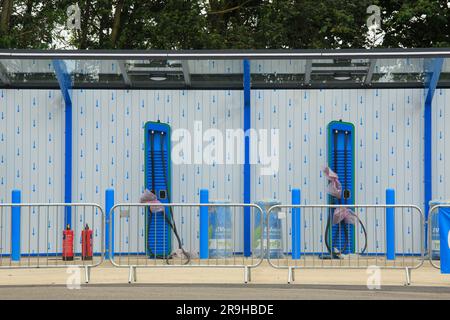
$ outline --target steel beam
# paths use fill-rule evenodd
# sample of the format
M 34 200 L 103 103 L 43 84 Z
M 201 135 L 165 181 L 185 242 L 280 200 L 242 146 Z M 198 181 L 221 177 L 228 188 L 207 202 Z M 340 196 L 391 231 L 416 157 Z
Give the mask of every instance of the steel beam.
M 377 59 L 370 59 L 370 64 L 367 73 L 364 83 L 367 85 L 371 84 L 372 80 L 376 65 L 377 61 Z
M 125 83 L 127 87 L 131 87 L 132 85 L 132 83 L 127 71 L 124 60 L 118 60 L 118 65 Z
M 183 60 L 182 63 L 183 74 L 186 86 L 189 87 L 191 86 L 191 77 L 188 62 L 187 60 Z

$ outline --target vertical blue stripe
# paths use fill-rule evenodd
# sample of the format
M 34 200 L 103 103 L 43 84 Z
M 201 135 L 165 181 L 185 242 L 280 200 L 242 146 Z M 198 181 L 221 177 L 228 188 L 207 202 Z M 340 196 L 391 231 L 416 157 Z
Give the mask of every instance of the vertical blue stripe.
M 427 90 L 425 102 L 424 119 L 424 181 L 425 219 L 428 220 L 429 203 L 432 199 L 432 102 L 435 90 L 441 73 L 443 62 L 443 58 L 437 58 L 429 62 L 431 74 L 429 78 L 426 81 Z M 428 228 L 426 225 L 425 230 L 425 250 L 427 249 L 428 241 Z
M 428 219 L 429 203 L 432 199 L 432 154 L 431 156 L 432 148 L 432 108 L 431 103 L 425 102 L 424 119 L 424 181 L 424 198 L 425 218 L 425 222 Z M 425 251 L 427 247 L 428 229 L 429 228 L 425 227 Z
M 395 260 L 395 208 L 386 208 L 386 250 L 387 260 Z M 395 205 L 395 190 L 391 189 L 386 189 L 386 205 Z
M 200 209 L 200 259 L 208 259 L 209 255 L 209 251 L 208 247 L 209 243 L 208 228 L 209 221 L 208 220 L 208 207 L 203 205 Z M 209 203 L 209 195 L 207 189 L 200 189 L 200 203 Z
M 114 189 L 107 189 L 105 192 L 105 211 L 106 209 L 105 216 L 105 258 L 108 259 L 110 258 L 110 252 L 112 258 L 114 255 L 114 221 L 113 216 L 109 215 L 111 210 L 114 205 Z
M 59 85 L 61 91 L 65 102 L 65 180 L 64 199 L 65 203 L 72 203 L 72 102 L 69 91 L 72 87 L 72 81 L 64 61 L 62 60 L 53 60 L 53 65 Z M 71 207 L 66 207 L 64 220 L 65 226 L 72 225 Z
M 301 212 L 300 208 L 292 208 L 292 259 L 298 260 L 301 256 Z M 292 205 L 301 205 L 301 193 L 300 189 L 292 189 Z
M 11 257 L 12 261 L 20 261 L 21 251 L 20 253 L 21 232 L 20 228 L 21 224 L 21 208 L 17 206 L 12 208 L 11 227 Z M 15 204 L 21 203 L 21 190 L 12 190 L 12 203 Z
M 65 178 L 64 182 L 65 184 L 64 195 L 64 199 L 65 203 L 72 203 L 72 105 L 71 101 L 68 102 L 66 102 L 65 113 Z M 71 207 L 66 207 L 65 218 L 65 226 L 72 225 Z
M 250 64 L 249 60 L 243 60 L 243 68 L 244 72 L 243 76 L 244 94 L 244 132 L 248 133 L 248 131 L 251 127 L 251 116 L 250 103 L 251 85 Z M 251 186 L 250 157 L 250 136 L 246 134 L 245 137 L 245 152 L 244 175 L 244 203 L 248 204 L 251 203 Z M 250 207 L 246 207 L 244 210 L 244 256 L 249 257 L 251 254 L 251 218 Z

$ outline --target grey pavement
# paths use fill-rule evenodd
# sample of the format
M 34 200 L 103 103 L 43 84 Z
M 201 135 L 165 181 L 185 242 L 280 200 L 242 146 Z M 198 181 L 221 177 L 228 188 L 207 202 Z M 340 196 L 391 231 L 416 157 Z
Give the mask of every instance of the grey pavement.
M 262 300 L 270 300 L 279 299 L 283 300 L 296 299 L 307 300 L 330 299 L 359 300 L 365 299 L 374 300 L 382 299 L 391 300 L 416 299 L 429 299 L 450 300 L 450 287 L 386 286 L 378 290 L 368 290 L 365 286 L 305 285 L 298 284 L 292 285 L 255 285 L 251 284 L 245 285 L 235 284 L 231 285 L 187 284 L 183 285 L 173 284 L 159 285 L 151 284 L 113 284 L 109 285 L 91 284 L 82 285 L 80 289 L 69 290 L 64 285 L 42 286 L 0 286 L 0 299 L 84 299 L 92 300 L 99 299 L 148 299 L 152 300 L 165 299 L 183 300 L 187 299 L 200 300 L 230 300 L 234 299 L 241 300 L 249 299 Z

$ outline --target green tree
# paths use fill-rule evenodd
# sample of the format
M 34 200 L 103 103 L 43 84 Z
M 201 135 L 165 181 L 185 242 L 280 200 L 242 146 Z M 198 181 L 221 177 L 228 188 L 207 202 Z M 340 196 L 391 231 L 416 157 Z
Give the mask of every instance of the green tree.
M 367 30 L 366 21 L 366 9 L 370 4 L 369 0 L 352 1 L 334 0 L 317 1 L 311 0 L 303 0 L 301 1 L 269 1 L 260 9 L 259 22 L 255 31 L 257 38 L 257 43 L 269 48 L 336 48 L 363 47 L 366 43 L 366 34 Z
M 391 47 L 437 47 L 450 45 L 449 33 L 450 13 L 446 0 L 264 0 L 0 0 L 0 46 L 4 48 L 48 48 L 111 49 L 201 49 L 322 48 L 360 48 L 376 46 Z M 382 30 L 378 35 L 380 40 L 375 42 L 368 35 L 366 8 L 373 3 L 382 7 Z M 66 27 L 68 6 L 78 2 L 81 12 L 81 30 L 71 31 Z
M 384 47 L 403 47 L 407 48 L 420 47 L 439 47 L 450 46 L 450 10 L 447 0 L 410 0 L 406 1 L 392 0 L 383 0 L 378 2 L 383 9 L 383 21 L 382 28 L 385 33 L 383 44 Z
M 38 0 L 2 0 L 1 4 L 0 23 L 0 47 L 7 48 L 47 48 L 52 47 L 57 43 L 61 36 L 58 32 L 57 26 L 61 24 L 65 18 L 65 7 L 62 2 L 55 0 L 40 1 Z

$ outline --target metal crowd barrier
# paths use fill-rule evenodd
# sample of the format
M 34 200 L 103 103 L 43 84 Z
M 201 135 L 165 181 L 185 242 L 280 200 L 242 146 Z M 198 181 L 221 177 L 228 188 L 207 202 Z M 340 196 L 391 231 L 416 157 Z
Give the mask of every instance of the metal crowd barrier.
M 375 266 L 381 269 L 404 269 L 406 276 L 406 285 L 411 283 L 411 270 L 422 267 L 424 260 L 424 216 L 422 211 L 419 207 L 412 205 L 276 205 L 269 209 L 266 222 L 269 227 L 265 231 L 267 239 L 267 260 L 272 267 L 279 269 L 288 269 L 288 282 L 294 281 L 294 269 L 363 269 Z M 334 224 L 330 220 L 336 208 L 350 208 L 355 214 L 351 216 L 355 222 L 346 226 L 342 224 Z M 417 233 L 421 234 L 419 238 L 414 237 Z M 280 228 L 279 232 L 273 229 Z
M 428 236 L 428 248 L 427 252 L 429 261 L 432 266 L 437 269 L 440 269 L 440 257 L 435 257 L 433 253 L 435 251 L 440 251 L 440 241 L 433 241 L 433 232 L 434 234 L 433 225 L 433 218 L 438 216 L 440 208 L 450 208 L 450 203 L 448 204 L 440 204 L 434 205 L 430 208 L 428 216 L 427 224 Z
M 60 268 L 77 267 L 85 269 L 85 281 L 89 283 L 90 275 L 90 269 L 99 265 L 104 261 L 104 211 L 99 205 L 88 203 L 73 203 L 69 204 L 61 203 L 9 203 L 0 205 L 0 269 L 41 268 Z M 73 260 L 63 260 L 63 232 L 66 228 L 65 219 L 67 212 L 70 212 L 72 219 L 71 229 L 73 233 Z M 93 255 L 92 260 L 82 259 L 82 231 L 87 224 L 92 232 L 92 243 Z
M 253 204 L 217 203 L 198 203 L 140 204 L 117 204 L 112 207 L 109 215 L 111 219 L 110 228 L 110 261 L 116 267 L 129 269 L 129 282 L 137 281 L 136 268 L 244 268 L 244 282 L 251 281 L 251 269 L 260 265 L 263 260 L 263 233 L 257 234 L 252 229 L 251 238 L 255 249 L 252 255 L 246 257 L 243 252 L 244 234 L 243 221 L 245 208 L 249 208 L 251 216 L 262 215 L 261 207 Z M 200 211 L 207 206 L 209 224 L 205 226 L 200 224 Z M 181 243 L 182 251 L 179 247 L 177 236 L 167 223 L 161 223 L 161 221 L 174 222 Z M 165 206 L 165 213 L 151 213 L 150 207 Z
M 243 268 L 245 283 L 251 281 L 251 269 L 258 267 L 266 259 L 271 266 L 278 269 L 288 269 L 288 282 L 294 281 L 294 269 L 362 269 L 375 266 L 381 269 L 404 269 L 406 273 L 406 284 L 411 283 L 411 271 L 423 265 L 425 256 L 424 241 L 425 219 L 420 207 L 412 205 L 277 205 L 270 208 L 267 214 L 256 204 L 210 203 L 132 204 L 117 204 L 111 208 L 109 216 L 109 260 L 116 267 L 129 269 L 129 282 L 137 281 L 137 268 Z M 90 278 L 90 269 L 99 265 L 104 261 L 105 245 L 105 213 L 98 204 L 30 203 L 0 204 L 0 269 L 27 268 L 60 268 L 75 267 L 84 268 L 87 283 Z M 74 261 L 62 260 L 63 235 L 66 213 L 70 210 L 74 240 Z M 330 211 L 343 207 L 353 209 L 356 224 L 347 225 L 348 231 L 342 230 L 342 225 L 327 224 Z M 82 260 L 82 245 L 81 235 L 86 223 L 93 232 L 93 260 Z M 249 208 L 251 216 L 251 253 L 248 257 L 244 255 L 244 235 L 243 221 L 245 208 Z M 443 205 L 436 205 L 430 209 L 428 228 L 431 245 L 432 218 Z M 177 237 L 168 223 L 154 223 L 158 219 L 175 224 L 182 249 L 179 249 Z M 206 207 L 209 222 L 201 227 L 200 212 Z M 166 213 L 161 216 L 151 213 L 150 207 L 163 206 Z M 430 244 L 428 254 L 430 262 L 435 268 L 440 268 L 432 258 Z M 340 248 L 344 253 L 334 252 L 334 247 Z M 156 229 L 163 225 L 163 232 Z

